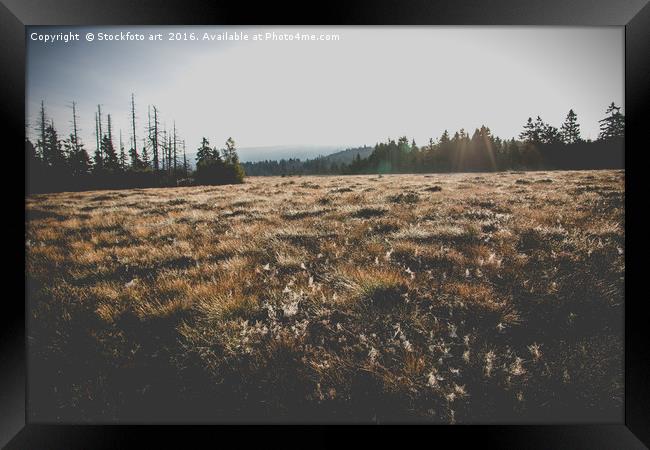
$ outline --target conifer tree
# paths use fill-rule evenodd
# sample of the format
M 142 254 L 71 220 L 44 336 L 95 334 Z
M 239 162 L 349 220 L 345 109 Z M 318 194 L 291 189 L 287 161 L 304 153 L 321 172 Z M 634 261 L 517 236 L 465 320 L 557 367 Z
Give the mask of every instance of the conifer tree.
M 68 154 L 67 163 L 72 177 L 81 177 L 87 175 L 91 167 L 90 159 L 88 154 L 81 144 L 72 145 L 74 137 L 71 133 L 68 145 Z
M 141 164 L 142 168 L 146 169 L 146 168 L 150 167 L 149 153 L 147 144 L 146 140 L 147 139 L 143 137 L 143 142 L 141 156 L 140 161 L 141 159 Z
M 201 142 L 201 146 L 197 149 L 196 160 L 197 166 L 204 161 L 213 158 L 212 148 L 209 146 L 209 142 L 207 138 L 203 137 Z
M 235 143 L 232 137 L 229 137 L 225 143 L 225 147 L 223 151 L 223 160 L 228 164 L 232 164 L 237 158 L 235 147 Z
M 530 116 L 524 126 L 524 130 L 520 133 L 519 137 L 523 142 L 531 144 L 538 144 L 542 142 L 542 136 L 544 129 L 544 124 L 541 117 L 537 116 L 535 123 Z
M 43 161 L 45 165 L 57 169 L 62 169 L 66 162 L 61 142 L 58 137 L 58 134 L 54 126 L 54 122 L 52 120 L 49 125 L 45 128 L 43 152 Z
M 119 155 L 119 165 L 121 170 L 126 170 L 127 162 L 127 158 L 122 138 L 121 128 L 119 134 L 119 146 L 120 150 Z
M 107 115 L 108 127 L 108 134 L 103 136 L 101 146 L 102 152 L 104 159 L 104 167 L 108 170 L 113 171 L 117 171 L 120 167 L 119 158 L 115 149 L 113 145 L 112 136 L 112 131 L 111 118 L 110 114 Z
M 77 122 L 76 103 L 72 101 L 72 129 L 69 137 L 64 145 L 66 149 L 67 157 L 67 164 L 70 170 L 71 177 L 81 177 L 87 175 L 90 169 L 90 158 L 79 139 Z
M 561 134 L 563 142 L 567 144 L 571 144 L 576 143 L 581 141 L 580 130 L 579 125 L 577 121 L 577 114 L 571 108 L 564 122 L 561 127 Z
M 44 156 L 44 149 L 46 140 L 45 131 L 47 127 L 46 118 L 46 114 L 44 105 L 44 101 L 42 99 L 39 115 L 38 132 L 40 137 L 37 141 L 36 146 L 36 153 L 42 160 Z
M 555 127 L 551 125 L 545 124 L 541 137 L 541 141 L 546 144 L 557 144 L 562 142 L 562 137 L 560 131 Z
M 620 111 L 621 107 L 616 106 L 613 101 L 608 107 L 606 111 L 606 117 L 600 120 L 600 131 L 598 139 L 604 141 L 624 137 L 625 127 L 625 117 Z

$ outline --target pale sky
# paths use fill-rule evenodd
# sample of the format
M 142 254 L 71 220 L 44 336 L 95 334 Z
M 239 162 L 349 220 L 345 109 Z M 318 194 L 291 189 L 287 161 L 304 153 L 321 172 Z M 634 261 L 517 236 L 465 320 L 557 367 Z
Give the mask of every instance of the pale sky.
M 599 121 L 612 101 L 624 107 L 624 27 L 226 27 L 119 27 L 27 27 L 27 121 L 34 125 L 41 99 L 63 138 L 70 132 L 71 101 L 76 101 L 82 138 L 90 154 L 95 149 L 94 114 L 99 103 L 112 117 L 116 144 L 120 128 L 128 149 L 130 94 L 135 93 L 138 142 L 140 148 L 146 124 L 148 104 L 155 104 L 161 112 L 161 121 L 170 129 L 174 119 L 180 136 L 187 141 L 187 150 L 193 152 L 205 135 L 213 145 L 221 145 L 231 135 L 241 147 L 290 145 L 359 146 L 405 135 L 423 145 L 447 129 L 451 132 L 464 128 L 470 132 L 485 123 L 496 135 L 506 138 L 518 136 L 527 118 L 539 115 L 547 122 L 559 127 L 571 107 L 576 111 L 584 138 L 597 138 Z M 250 36 L 265 32 L 339 34 L 339 41 L 166 41 L 168 32 L 203 33 L 243 32 Z M 86 42 L 85 33 L 113 32 L 163 33 L 164 41 Z M 68 33 L 80 33 L 81 41 L 48 43 L 30 40 L 31 33 Z

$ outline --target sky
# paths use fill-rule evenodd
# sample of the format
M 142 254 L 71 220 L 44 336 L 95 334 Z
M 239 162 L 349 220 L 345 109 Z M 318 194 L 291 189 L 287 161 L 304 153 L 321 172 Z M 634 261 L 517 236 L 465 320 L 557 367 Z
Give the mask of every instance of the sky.
M 193 152 L 203 136 L 219 147 L 232 135 L 239 147 L 304 146 L 350 147 L 368 145 L 405 135 L 422 146 L 448 129 L 452 133 L 462 127 L 470 132 L 484 124 L 502 138 L 518 137 L 527 118 L 539 115 L 545 121 L 559 127 L 571 107 L 577 114 L 584 138 L 597 138 L 599 121 L 612 101 L 624 107 L 624 27 L 306 27 L 119 27 L 27 27 L 27 120 L 29 136 L 34 136 L 41 99 L 61 136 L 67 136 L 71 128 L 71 101 L 76 102 L 82 139 L 90 153 L 95 149 L 94 113 L 100 103 L 104 114 L 111 114 L 116 145 L 120 129 L 127 149 L 130 137 L 130 98 L 135 94 L 137 146 L 141 146 L 147 123 L 147 105 L 157 105 L 161 123 L 169 130 L 175 122 L 179 137 L 186 141 L 188 152 Z M 99 33 L 120 33 L 143 34 L 145 41 L 99 40 Z M 291 33 L 338 36 L 337 40 L 279 40 L 280 36 Z M 79 33 L 80 40 L 45 42 L 45 35 Z M 194 33 L 198 40 L 170 41 L 168 33 Z M 257 34 L 276 33 L 268 39 L 252 40 Z M 249 40 L 222 40 L 237 33 Z M 148 36 L 160 33 L 163 40 L 150 41 Z M 94 41 L 86 41 L 86 33 L 93 33 Z

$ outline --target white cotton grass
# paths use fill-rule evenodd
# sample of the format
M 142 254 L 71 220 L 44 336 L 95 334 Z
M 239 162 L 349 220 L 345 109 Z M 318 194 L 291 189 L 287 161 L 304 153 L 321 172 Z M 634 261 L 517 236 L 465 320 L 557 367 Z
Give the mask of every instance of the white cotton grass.
M 542 355 L 541 351 L 541 347 L 538 343 L 534 343 L 527 347 L 532 356 L 534 361 L 536 361 L 540 359 Z
M 494 363 L 496 358 L 496 354 L 491 350 L 486 353 L 485 358 L 484 372 L 487 377 L 491 377 L 494 367 Z
M 463 398 L 468 396 L 465 385 L 459 385 L 455 383 L 453 388 L 455 394 L 460 397 Z
M 434 367 L 427 375 L 426 377 L 428 386 L 434 388 L 440 387 L 440 381 L 444 381 L 446 379 L 445 378 L 439 375 L 437 369 Z
M 285 317 L 291 317 L 295 315 L 298 311 L 298 301 L 296 301 L 283 305 L 282 309 Z
M 526 372 L 525 368 L 523 366 L 523 359 L 519 357 L 516 357 L 514 362 L 510 365 L 509 371 L 512 375 L 517 376 L 519 376 L 525 374 Z
M 299 304 L 301 301 L 303 296 L 303 292 L 298 293 L 291 291 L 289 291 L 286 299 L 282 302 L 281 306 L 284 316 L 288 318 L 295 316 L 298 312 L 299 308 Z
M 371 364 L 375 364 L 377 361 L 378 356 L 379 358 L 379 352 L 376 348 L 372 347 L 368 353 L 368 356 L 371 363 Z

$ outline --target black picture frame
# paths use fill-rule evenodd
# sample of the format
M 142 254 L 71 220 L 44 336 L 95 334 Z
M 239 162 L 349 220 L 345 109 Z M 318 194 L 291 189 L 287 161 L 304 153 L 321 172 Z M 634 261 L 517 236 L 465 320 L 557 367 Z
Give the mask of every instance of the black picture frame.
M 235 24 L 330 25 L 516 25 L 625 26 L 626 196 L 625 219 L 626 253 L 625 359 L 625 423 L 614 425 L 568 425 L 438 426 L 425 429 L 437 439 L 450 439 L 456 446 L 477 438 L 483 447 L 514 448 L 602 448 L 635 449 L 650 446 L 650 424 L 649 418 L 650 352 L 646 335 L 645 297 L 633 294 L 642 290 L 642 258 L 644 253 L 643 208 L 634 207 L 634 202 L 643 202 L 642 137 L 647 134 L 645 123 L 650 107 L 650 6 L 647 0 L 528 0 L 398 1 L 394 0 L 362 1 L 331 1 L 313 4 L 281 4 L 270 2 L 259 4 L 188 0 L 102 1 L 96 0 L 2 0 L 0 7 L 0 56 L 1 123 L 8 129 L 2 144 L 7 149 L 22 149 L 24 136 L 25 50 L 25 25 L 182 25 Z M 0 445 L 13 449 L 38 448 L 105 448 L 124 447 L 142 438 L 142 430 L 136 427 L 116 426 L 45 425 L 28 423 L 26 412 L 26 343 L 24 274 L 6 272 L 0 331 Z M 10 269 L 20 273 L 24 252 L 24 196 L 13 177 L 6 173 L 2 180 L 5 203 L 18 211 L 7 213 L 4 222 L 11 232 L 8 252 Z M 143 432 L 171 444 L 184 441 L 187 432 L 206 440 L 221 439 L 223 430 L 149 427 Z M 22 152 L 5 151 L 3 155 L 20 176 L 19 167 L 24 166 Z

